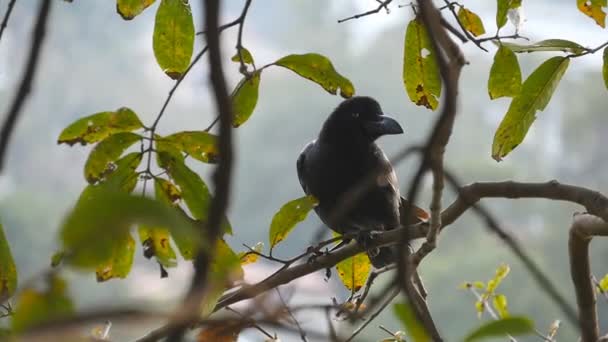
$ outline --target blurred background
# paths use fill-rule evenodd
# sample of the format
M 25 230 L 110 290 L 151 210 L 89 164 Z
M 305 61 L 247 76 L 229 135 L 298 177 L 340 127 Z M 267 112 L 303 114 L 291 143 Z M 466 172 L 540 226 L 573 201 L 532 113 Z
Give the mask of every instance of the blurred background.
M 12 138 L 6 170 L 0 177 L 0 217 L 15 256 L 21 285 L 49 267 L 51 254 L 58 248 L 56 233 L 62 219 L 86 184 L 82 172 L 90 147 L 56 145 L 60 130 L 79 117 L 124 106 L 130 107 L 149 125 L 158 113 L 173 83 L 158 67 L 152 51 L 152 33 L 157 2 L 132 21 L 123 21 L 111 1 L 54 2 L 43 53 L 33 90 Z M 469 43 L 462 46 L 469 64 L 462 71 L 458 117 L 446 155 L 446 166 L 464 182 L 512 180 L 523 181 L 545 181 L 553 179 L 607 192 L 608 98 L 601 77 L 601 53 L 573 60 L 546 110 L 540 113 L 523 143 L 500 164 L 490 158 L 493 134 L 508 107 L 510 99 L 490 100 L 487 94 L 487 80 L 495 47 L 487 42 L 488 54 Z M 407 97 L 402 81 L 403 42 L 406 24 L 414 16 L 410 7 L 398 8 L 400 1 L 393 2 L 390 11 L 339 24 L 337 20 L 378 6 L 372 0 L 307 0 L 275 1 L 253 1 L 242 40 L 260 66 L 290 53 L 318 52 L 330 58 L 337 70 L 353 82 L 357 94 L 373 96 L 405 129 L 405 134 L 379 140 L 389 157 L 408 145 L 423 142 L 438 113 L 414 106 Z M 244 250 L 241 244 L 268 243 L 268 229 L 273 215 L 285 202 L 303 195 L 295 173 L 295 160 L 304 145 L 315 137 L 324 119 L 342 99 L 278 66 L 263 72 L 258 103 L 252 118 L 235 131 L 237 157 L 235 182 L 229 216 L 236 233 L 228 241 L 236 251 Z M 479 323 L 472 294 L 458 288 L 464 281 L 489 280 L 500 263 L 509 263 L 512 272 L 498 289 L 508 297 L 510 313 L 531 316 L 540 331 L 546 332 L 553 319 L 566 320 L 504 245 L 469 212 L 441 234 L 438 249 L 423 261 L 420 271 L 429 292 L 428 302 L 435 320 L 448 341 L 458 340 Z M 583 209 L 569 204 L 542 200 L 489 200 L 485 203 L 537 261 L 574 305 L 575 299 L 568 271 L 567 238 L 572 214 Z M 69 272 L 70 292 L 81 310 L 127 304 L 161 307 L 180 297 L 189 283 L 192 265 L 183 261 L 169 272 L 169 278 L 160 279 L 156 262 L 143 258 L 140 247 L 130 277 L 98 284 L 93 273 Z M 607 40 L 607 33 L 578 11 L 572 0 L 523 2 L 527 19 L 520 33 L 534 41 L 551 38 L 570 39 L 592 48 Z M 196 66 L 181 85 L 160 124 L 159 134 L 206 128 L 216 115 L 207 82 L 208 70 L 206 58 Z M 0 45 L 0 113 L 5 113 L 22 75 L 38 1 L 18 1 Z M 332 297 L 343 302 L 349 294 L 334 274 L 327 282 L 321 271 L 286 287 L 285 294 L 293 293 L 291 303 L 330 303 Z M 321 222 L 313 213 L 275 251 L 275 256 L 288 258 L 307 248 Z M 233 28 L 222 35 L 228 81 L 232 88 L 239 81 L 238 65 L 228 61 L 235 51 L 236 32 Z M 465 0 L 461 2 L 482 17 L 488 34 L 495 32 L 495 1 Z M 390 337 L 376 327 L 379 323 L 394 331 L 402 329 L 388 309 L 361 335 L 360 342 Z M 596 277 L 608 273 L 608 250 L 603 239 L 592 243 L 592 266 Z M 524 77 L 555 52 L 518 55 Z M 152 326 L 113 328 L 111 337 L 119 342 L 142 334 Z M 258 280 L 278 266 L 262 262 L 246 267 L 247 280 Z M 396 166 L 402 190 L 406 190 L 417 160 L 409 160 Z M 222 23 L 239 16 L 243 1 L 222 1 Z M 575 341 L 575 329 L 565 322 L 557 335 L 558 340 Z M 212 165 L 191 163 L 210 185 Z M 600 297 L 597 304 L 604 327 L 608 326 L 608 304 Z M 300 317 L 304 326 L 324 330 L 319 317 Z M 199 1 L 191 1 L 197 30 L 202 29 Z M 253 330 L 245 332 L 241 341 L 260 341 L 264 338 Z M 429 179 L 418 206 L 429 207 Z M 345 334 L 354 329 L 345 322 L 335 322 Z M 299 341 L 297 335 L 279 334 L 283 341 Z M 455 194 L 447 192 L 443 204 L 448 206 Z M 515 28 L 508 23 L 502 34 L 512 34 Z M 1 0 L 0 9 L 3 14 L 9 0 Z M 195 53 L 203 46 L 200 37 L 196 42 Z M 375 288 L 380 289 L 386 277 L 378 279 Z

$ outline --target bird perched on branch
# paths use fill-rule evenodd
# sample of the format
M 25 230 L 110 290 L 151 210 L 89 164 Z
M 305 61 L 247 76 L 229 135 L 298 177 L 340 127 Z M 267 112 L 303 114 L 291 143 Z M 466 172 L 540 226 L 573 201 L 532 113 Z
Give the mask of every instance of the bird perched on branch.
M 384 115 L 378 102 L 371 98 L 359 96 L 345 100 L 329 115 L 322 127 L 317 139 L 309 143 L 302 151 L 297 161 L 297 170 L 300 183 L 305 193 L 316 197 L 320 203 L 315 207 L 316 213 L 327 226 L 342 235 L 352 233 L 356 236 L 357 241 L 365 247 L 372 231 L 382 231 L 397 228 L 400 223 L 400 208 L 405 200 L 400 197 L 397 177 L 387 157 L 375 142 L 380 137 L 385 135 L 402 134 L 403 130 L 396 120 Z M 382 247 L 368 250 L 368 254 L 374 267 L 379 268 L 394 262 L 396 257 L 394 247 Z M 408 224 L 418 221 L 414 218 L 407 222 Z

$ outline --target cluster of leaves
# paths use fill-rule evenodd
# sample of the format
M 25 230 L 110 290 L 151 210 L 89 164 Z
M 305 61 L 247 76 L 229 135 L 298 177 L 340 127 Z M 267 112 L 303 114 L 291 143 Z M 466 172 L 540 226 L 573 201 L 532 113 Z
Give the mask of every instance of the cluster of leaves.
M 510 271 L 510 267 L 505 264 L 501 264 L 497 269 L 493 278 L 485 283 L 482 281 L 466 282 L 460 286 L 464 289 L 470 290 L 476 294 L 477 299 L 475 305 L 476 310 L 479 317 L 486 311 L 490 302 L 496 311 L 498 317 L 503 318 L 509 316 L 507 305 L 507 297 L 503 294 L 496 292 L 498 287 L 506 277 Z
M 488 91 L 490 99 L 508 97 L 513 99 L 503 119 L 495 133 L 492 149 L 492 157 L 499 162 L 522 142 L 536 117 L 536 113 L 545 109 L 562 77 L 566 71 L 571 59 L 595 52 L 598 50 L 586 48 L 576 42 L 560 39 L 550 39 L 531 44 L 523 45 L 503 42 L 499 38 L 500 29 L 507 23 L 507 16 L 510 11 L 517 11 L 522 5 L 522 0 L 498 0 L 496 18 L 497 34 L 493 37 L 488 37 L 498 46 L 490 72 L 488 83 Z M 406 91 L 412 102 L 433 110 L 438 109 L 438 100 L 441 94 L 442 83 L 432 44 L 420 18 L 416 18 L 407 25 L 404 48 L 403 79 Z M 556 56 L 548 59 L 539 66 L 522 82 L 522 75 L 516 53 L 530 53 L 540 51 L 564 52 L 566 56 Z M 457 3 L 448 6 L 460 6 L 456 17 L 462 28 L 475 37 L 483 35 L 486 31 L 482 20 L 477 14 Z M 592 1 L 576 0 L 580 11 L 594 19 L 598 25 L 605 28 L 605 14 L 602 9 L 606 4 L 606 0 L 596 0 Z M 604 63 L 602 71 L 606 87 L 608 87 L 608 46 L 603 49 Z

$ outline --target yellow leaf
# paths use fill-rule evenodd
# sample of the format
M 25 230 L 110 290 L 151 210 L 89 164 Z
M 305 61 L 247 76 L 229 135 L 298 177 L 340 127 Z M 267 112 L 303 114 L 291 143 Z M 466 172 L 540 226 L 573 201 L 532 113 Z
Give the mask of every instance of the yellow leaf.
M 594 20 L 597 24 L 603 28 L 605 28 L 605 23 L 606 13 L 601 9 L 607 6 L 608 0 L 577 0 L 577 6 L 580 11 Z
M 371 268 L 371 263 L 366 253 L 360 253 L 352 257 L 344 260 L 337 264 L 336 267 L 339 277 L 346 288 L 355 292 L 359 290 L 367 281 Z
M 15 292 L 17 285 L 17 270 L 10 249 L 8 241 L 6 238 L 2 225 L 0 223 L 0 300 L 3 302 L 10 298 Z
M 144 10 L 152 4 L 156 0 L 117 0 L 117 11 L 121 16 L 125 20 L 130 20 L 141 13 Z
M 497 312 L 500 318 L 504 318 L 509 316 L 507 300 L 506 296 L 502 294 L 498 294 L 493 297 L 493 305 Z
M 259 259 L 259 255 L 250 251 L 246 251 L 248 252 L 242 252 L 238 254 L 238 256 L 240 260 L 242 266 L 249 264 L 254 263 Z M 258 242 L 252 249 L 257 253 L 261 253 L 263 249 L 264 245 L 262 242 Z
M 460 7 L 457 15 L 460 22 L 465 28 L 468 31 L 475 37 L 479 36 L 485 33 L 485 29 L 483 23 L 481 19 L 478 15 L 464 7 Z

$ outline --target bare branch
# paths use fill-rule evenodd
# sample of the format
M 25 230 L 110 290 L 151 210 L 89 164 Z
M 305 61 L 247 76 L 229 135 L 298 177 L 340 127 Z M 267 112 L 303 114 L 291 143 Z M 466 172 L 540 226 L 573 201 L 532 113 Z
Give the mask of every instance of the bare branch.
M 8 4 L 8 7 L 4 17 L 1 24 L 0 25 L 0 40 L 2 36 L 6 27 L 7 27 L 8 21 L 12 12 L 14 6 L 16 2 L 16 0 L 10 0 Z
M 340 23 L 354 19 L 356 19 L 370 15 L 377 13 L 383 8 L 386 9 L 387 13 L 391 12 L 390 11 L 388 7 L 388 5 L 394 0 L 384 0 L 386 1 L 376 0 L 379 4 L 377 8 L 370 10 L 366 12 L 357 14 L 343 19 L 338 20 L 337 22 Z

